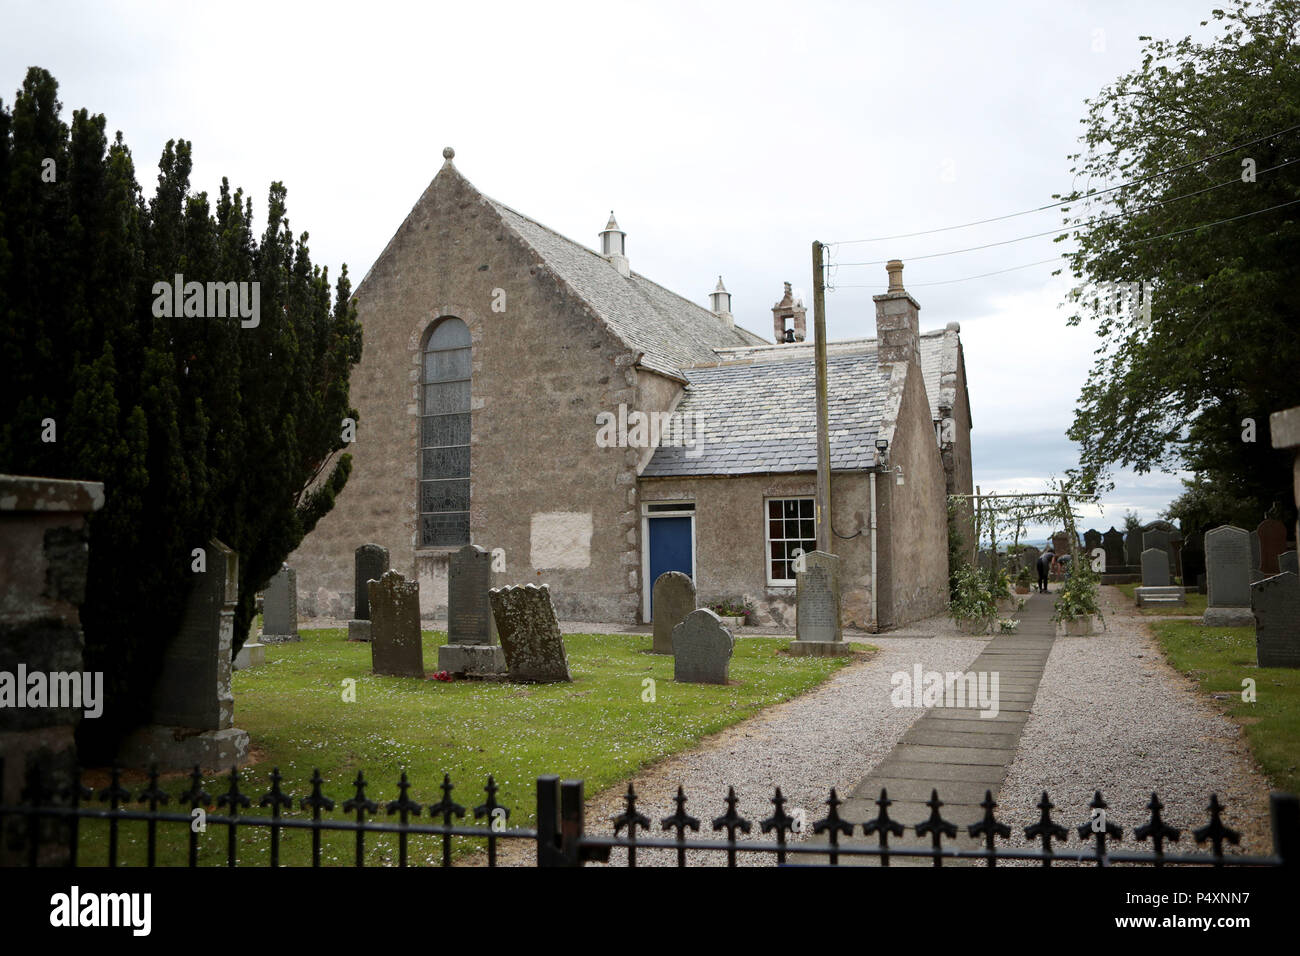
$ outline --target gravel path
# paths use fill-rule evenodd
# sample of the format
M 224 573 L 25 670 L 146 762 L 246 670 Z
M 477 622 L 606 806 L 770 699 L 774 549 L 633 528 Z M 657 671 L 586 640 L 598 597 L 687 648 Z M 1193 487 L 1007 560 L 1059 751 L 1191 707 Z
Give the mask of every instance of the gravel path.
M 1151 845 L 1133 841 L 1132 828 L 1147 821 L 1146 803 L 1155 789 L 1164 805 L 1164 821 L 1186 832 L 1169 852 L 1187 852 L 1197 847 L 1187 830 L 1205 825 L 1209 795 L 1215 791 L 1226 806 L 1225 823 L 1242 832 L 1241 846 L 1234 852 L 1270 853 L 1267 781 L 1255 767 L 1242 731 L 1185 677 L 1169 666 L 1144 624 L 1159 618 L 1142 617 L 1120 591 L 1107 586 L 1101 590 L 1108 631 L 1088 638 L 1058 638 L 1053 647 L 1030 715 L 999 795 L 999 816 L 1013 824 L 1037 820 L 1036 804 L 1045 789 L 1057 808 L 1052 815 L 1067 827 L 1085 822 L 1094 790 L 1099 788 L 1110 805 L 1108 815 L 1125 829 L 1121 849 L 1144 851 Z M 1022 829 L 1013 826 L 1013 844 L 1024 844 Z M 1080 846 L 1074 833 L 1068 846 Z
M 653 836 L 664 836 L 658 821 L 674 812 L 673 799 L 679 784 L 685 787 L 688 812 L 702 821 L 698 838 L 715 838 L 710 821 L 722 814 L 728 786 L 736 788 L 739 813 L 754 823 L 749 839 L 764 839 L 757 822 L 771 815 L 773 788 L 780 784 L 789 814 L 802 807 L 809 821 L 820 819 L 831 786 L 843 796 L 890 751 L 923 710 L 894 708 L 890 703 L 891 675 L 898 670 L 910 671 L 918 659 L 927 670 L 962 670 L 981 652 L 988 638 L 959 635 L 947 618 L 937 617 L 882 635 L 849 639 L 874 644 L 881 650 L 867 661 L 849 665 L 810 693 L 771 708 L 702 741 L 696 749 L 667 758 L 631 778 L 639 798 L 637 809 L 652 821 Z M 624 783 L 586 800 L 587 832 L 607 834 L 613 830 L 609 820 L 623 810 Z M 499 864 L 534 864 L 534 847 L 508 844 L 499 850 Z M 637 858 L 638 865 L 676 865 L 675 852 L 640 849 Z M 719 865 L 725 862 L 725 854 L 692 850 L 687 863 Z M 739 865 L 775 865 L 771 854 L 740 855 Z M 611 863 L 625 863 L 625 851 L 614 850 Z

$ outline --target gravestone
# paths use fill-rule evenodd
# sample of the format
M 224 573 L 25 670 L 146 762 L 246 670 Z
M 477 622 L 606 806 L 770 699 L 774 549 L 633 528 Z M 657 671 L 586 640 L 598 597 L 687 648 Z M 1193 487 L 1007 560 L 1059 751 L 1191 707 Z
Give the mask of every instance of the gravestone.
M 448 575 L 448 643 L 439 647 L 438 654 L 439 669 L 454 675 L 475 676 L 489 676 L 505 674 L 507 670 L 504 653 L 498 641 L 490 600 L 492 554 L 476 545 L 467 545 L 450 555 Z
M 238 555 L 214 538 L 206 549 L 206 571 L 194 573 L 195 583 L 187 599 L 179 633 L 164 650 L 161 671 L 153 692 L 149 724 L 131 733 L 123 743 L 118 758 L 124 766 L 144 768 L 156 763 L 161 771 L 191 769 L 196 763 L 204 770 L 226 770 L 247 760 L 250 739 L 245 731 L 234 728 L 231 680 L 235 607 L 238 595 Z
M 1022 552 L 1022 567 L 1026 567 L 1030 570 L 1031 574 L 1036 574 L 1036 568 L 1037 562 L 1042 552 L 1035 546 L 1030 545 L 1025 547 Z
M 1183 544 L 1180 556 L 1181 562 L 1181 575 L 1184 585 L 1190 588 L 1197 588 L 1198 583 L 1205 573 L 1205 553 L 1201 534 L 1192 533 L 1188 535 Z
M 1143 553 L 1154 548 L 1165 554 L 1167 567 L 1167 575 L 1171 577 L 1175 572 L 1175 566 L 1169 532 L 1158 528 L 1143 532 Z M 1146 584 L 1145 577 L 1145 565 L 1144 568 L 1144 585 Z
M 1282 522 L 1272 518 L 1263 520 L 1258 526 L 1256 532 L 1260 550 L 1260 563 L 1256 566 L 1264 575 L 1269 576 L 1279 573 L 1278 557 L 1285 549 L 1287 537 L 1287 528 Z
M 843 643 L 840 608 L 840 561 L 837 555 L 812 550 L 803 556 L 804 569 L 796 574 L 796 643 Z
M 1252 571 L 1260 571 L 1262 560 L 1262 549 L 1258 531 L 1250 531 L 1250 540 L 1251 562 L 1250 567 Z
M 548 587 L 529 584 L 491 589 L 489 595 L 507 665 L 510 680 L 525 682 L 567 682 L 571 680 L 565 648 Z
M 673 654 L 672 636 L 674 628 L 684 620 L 696 607 L 696 591 L 694 583 L 689 576 L 679 571 L 668 571 L 660 575 L 654 582 L 652 597 L 652 611 L 653 633 L 652 654 Z
M 1083 540 L 1085 551 L 1090 554 L 1094 550 L 1102 547 L 1102 534 L 1094 529 L 1090 529 L 1084 532 Z
M 1257 657 L 1258 667 L 1300 668 L 1300 576 L 1291 572 L 1284 572 L 1251 585 L 1252 612 L 1256 623 Z
M 1071 553 L 1071 546 L 1070 535 L 1065 531 L 1055 533 L 1052 537 L 1052 543 L 1055 554 L 1060 557 Z
M 729 629 L 723 625 L 720 618 L 711 609 L 701 608 L 693 611 L 675 627 L 672 636 L 674 651 L 674 679 L 679 682 L 728 684 L 729 665 L 734 649 L 734 639 Z
M 390 567 L 389 553 L 386 548 L 376 544 L 364 544 L 356 549 L 354 557 L 354 618 L 348 622 L 348 639 L 355 641 L 369 641 L 371 637 L 370 616 L 368 594 L 368 581 L 379 580 Z
M 1288 572 L 1300 574 L 1300 562 L 1298 559 L 1296 550 L 1281 552 L 1278 559 L 1279 573 L 1283 573 Z
M 980 571 L 985 572 L 989 571 L 992 566 L 992 552 L 988 549 L 980 549 L 977 555 L 977 566 Z
M 367 583 L 369 611 L 371 618 L 372 672 L 379 675 L 417 677 L 424 677 L 420 623 L 419 590 L 418 581 L 409 582 L 398 572 L 389 569 L 378 581 L 372 580 Z
M 1205 533 L 1205 544 L 1207 588 L 1207 608 L 1202 621 L 1207 626 L 1244 626 L 1252 623 L 1254 619 L 1250 612 L 1251 593 L 1250 589 L 1252 573 L 1249 532 L 1232 526 L 1222 526 Z
M 266 643 L 300 641 L 297 625 L 297 606 L 296 571 L 285 565 L 271 580 L 264 595 L 262 641 Z
M 1114 572 L 1118 571 L 1128 563 L 1124 551 L 1123 534 L 1112 526 L 1102 537 L 1102 547 L 1106 555 L 1106 564 L 1108 571 Z
M 1139 529 L 1132 529 L 1125 534 L 1126 564 L 1132 568 L 1140 570 L 1143 532 Z
M 1141 559 L 1142 587 L 1170 587 L 1169 565 L 1168 556 L 1165 551 L 1153 547 L 1142 551 Z

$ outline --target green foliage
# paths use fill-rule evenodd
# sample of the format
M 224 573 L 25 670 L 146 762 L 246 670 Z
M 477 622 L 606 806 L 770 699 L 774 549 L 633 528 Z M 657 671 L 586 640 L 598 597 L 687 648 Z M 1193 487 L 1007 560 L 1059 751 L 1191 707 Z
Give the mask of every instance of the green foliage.
M 1032 587 L 1034 580 L 1033 574 L 1028 566 L 1021 566 L 1015 577 L 1014 582 L 1017 586 L 1024 587 Z
M 990 590 L 986 588 L 977 571 L 968 566 L 961 566 L 957 572 L 956 593 L 947 606 L 949 616 L 956 622 L 990 622 L 997 617 L 996 600 Z
M 1259 522 L 1261 515 L 1257 501 L 1235 495 L 1219 482 L 1210 480 L 1205 475 L 1194 475 L 1191 480 L 1183 479 L 1184 492 L 1172 501 L 1161 517 L 1179 525 L 1185 533 L 1206 531 L 1223 524 L 1230 524 L 1251 529 Z
M 1076 557 L 1070 564 L 1070 569 L 1062 587 L 1057 593 L 1053 621 L 1072 621 L 1078 618 L 1100 613 L 1098 601 L 1099 587 L 1099 577 L 1085 557 Z
M 968 523 L 963 513 L 966 509 L 958 498 L 948 497 L 947 503 L 948 547 L 949 590 L 950 601 L 957 597 L 959 571 L 968 565 L 965 538 L 961 529 Z
M 995 567 L 991 565 L 981 576 L 981 586 L 990 594 L 994 601 L 1009 599 L 1011 595 L 1011 582 L 1005 567 L 1000 565 Z
M 1067 234 L 1078 239 L 1078 251 L 1069 255 L 1072 273 L 1089 286 L 1070 322 L 1078 323 L 1091 313 L 1102 343 L 1067 435 L 1081 446 L 1080 477 L 1101 483 L 1115 464 L 1141 472 L 1184 469 L 1206 477 L 1232 498 L 1253 502 L 1256 516 L 1278 502 L 1291 509 L 1289 453 L 1270 448 L 1268 414 L 1300 404 L 1300 337 L 1294 333 L 1300 294 L 1300 206 L 1250 214 L 1300 199 L 1300 166 L 1279 166 L 1300 158 L 1300 132 L 1268 135 L 1300 125 L 1300 2 L 1283 0 L 1263 5 L 1236 0 L 1210 13 L 1224 28 L 1207 44 L 1147 38 L 1141 67 L 1120 77 L 1088 103 L 1082 151 L 1071 157 L 1079 188 L 1066 196 Z M 1106 282 L 1151 285 L 1150 328 L 1138 311 L 1106 312 L 1093 295 Z M 1242 440 L 1247 418 L 1257 425 L 1255 441 Z M 1135 187 L 1102 193 L 1112 183 L 1137 180 Z M 1254 165 L 1255 182 L 1244 181 L 1246 160 Z
M 0 396 L 7 417 L 0 429 L 0 471 L 104 482 L 106 505 L 89 519 L 90 563 L 82 620 L 86 636 L 85 667 L 105 672 L 107 704 L 103 718 L 81 723 L 80 742 L 88 759 L 106 759 L 119 736 L 144 718 L 164 645 L 174 637 L 191 586 L 190 553 L 216 537 L 240 554 L 239 597 L 234 627 L 238 646 L 252 621 L 254 596 L 331 505 L 350 473 L 340 429 L 343 417 L 357 417 L 347 402 L 350 369 L 360 358 L 361 335 L 345 267 L 331 290 L 328 273 L 310 262 L 305 233 L 295 241 L 285 217 L 285 187 L 271 184 L 267 227 L 259 238 L 253 232 L 252 203 L 224 181 L 214 210 L 205 192 L 190 192 L 191 144 L 169 141 L 162 154 L 154 197 L 146 203 L 121 134 L 109 145 L 104 117 L 77 110 L 65 126 L 53 76 L 32 67 L 10 110 L 0 103 L 0 353 L 5 369 Z M 188 281 L 260 282 L 260 324 L 247 329 L 231 318 L 155 317 L 153 283 L 170 282 L 177 272 Z M 56 421 L 57 442 L 41 442 L 41 422 Z M 54 160 L 55 181 L 42 176 L 46 157 Z

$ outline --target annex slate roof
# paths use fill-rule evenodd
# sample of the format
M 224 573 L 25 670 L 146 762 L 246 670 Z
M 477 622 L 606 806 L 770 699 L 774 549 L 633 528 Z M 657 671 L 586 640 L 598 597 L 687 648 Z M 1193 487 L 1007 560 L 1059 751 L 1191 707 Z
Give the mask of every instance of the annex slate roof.
M 816 401 L 812 349 L 805 355 L 786 352 L 774 357 L 683 370 L 691 385 L 675 411 L 684 419 L 690 416 L 702 423 L 703 439 L 696 448 L 661 444 L 643 470 L 641 477 L 676 477 L 702 475 L 769 474 L 815 471 L 816 465 Z M 861 470 L 875 465 L 875 442 L 888 388 L 888 373 L 879 367 L 874 349 L 827 355 L 832 470 Z
M 956 334 L 950 340 L 944 329 L 921 333 L 919 337 L 921 366 L 924 384 L 933 419 L 940 419 L 939 409 L 940 403 L 953 401 L 953 397 L 944 395 L 943 375 L 946 364 L 950 374 L 956 370 Z M 716 350 L 718 359 L 728 361 L 751 359 L 757 361 L 773 358 L 813 358 L 814 342 L 806 341 L 802 343 L 777 345 L 769 343 L 756 347 L 720 348 Z M 827 342 L 828 358 L 845 354 L 875 354 L 878 340 L 872 337 Z
M 655 372 L 681 378 L 684 367 L 717 360 L 714 348 L 753 346 L 766 340 L 742 328 L 729 326 L 711 311 L 660 286 L 636 272 L 624 277 L 607 259 L 592 250 L 561 235 L 497 201 L 488 199 L 509 227 L 528 243 L 554 272 L 581 296 L 628 346 L 644 353 L 639 364 Z

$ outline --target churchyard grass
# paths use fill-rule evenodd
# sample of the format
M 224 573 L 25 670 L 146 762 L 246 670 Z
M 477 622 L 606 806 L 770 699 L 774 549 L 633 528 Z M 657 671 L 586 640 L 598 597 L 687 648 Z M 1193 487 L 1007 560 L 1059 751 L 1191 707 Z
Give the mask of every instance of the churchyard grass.
M 674 683 L 672 656 L 645 653 L 650 635 L 564 635 L 574 682 L 530 685 L 480 681 L 444 681 L 371 675 L 371 645 L 345 641 L 345 629 L 301 630 L 302 642 L 269 646 L 266 664 L 234 674 L 235 725 L 251 733 L 256 764 L 241 772 L 241 788 L 253 801 L 240 815 L 268 813 L 258 806 L 272 767 L 279 766 L 297 818 L 308 816 L 298 808 L 314 769 L 319 767 L 338 819 L 342 802 L 353 796 L 357 770 L 365 772 L 367 797 L 382 805 L 397 797 L 396 781 L 404 769 L 412 783 L 411 798 L 426 806 L 440 799 L 439 785 L 446 772 L 455 786 L 452 799 L 471 810 L 483 802 L 487 774 L 495 774 L 499 803 L 511 809 L 510 826 L 534 826 L 536 776 L 547 772 L 584 780 L 590 796 L 764 708 L 812 689 L 853 658 L 786 656 L 787 639 L 747 637 L 736 641 L 728 686 Z M 187 832 L 181 825 L 159 827 L 158 863 L 185 865 Z M 85 820 L 80 841 L 83 865 L 104 865 L 107 843 L 106 826 Z M 353 833 L 323 833 L 322 863 L 351 866 L 356 852 Z M 238 856 L 249 864 L 264 865 L 268 858 L 269 831 L 240 829 Z M 293 865 L 310 865 L 310 832 L 285 830 L 281 836 L 281 861 Z M 120 852 L 125 863 L 142 864 L 146 843 L 144 823 L 122 823 Z M 225 865 L 226 828 L 212 826 L 201 839 L 200 865 Z M 389 865 L 397 859 L 396 836 L 367 834 L 366 865 Z M 412 863 L 434 863 L 441 857 L 440 837 L 410 838 Z M 164 776 L 162 786 L 173 799 L 163 810 L 189 812 L 176 797 L 189 787 L 184 774 Z M 422 631 L 426 669 L 432 672 L 445 632 Z M 203 785 L 214 800 L 228 789 L 228 775 L 209 774 Z M 133 797 L 146 787 L 142 774 L 123 776 Z M 457 854 L 480 848 L 483 842 L 456 838 Z M 344 681 L 355 678 L 355 704 L 343 700 Z M 106 785 L 106 774 L 96 773 L 86 780 L 98 789 Z
M 1150 616 L 1194 616 L 1198 617 L 1204 614 L 1207 604 L 1207 595 L 1190 591 L 1185 593 L 1186 605 L 1154 606 L 1144 606 L 1136 609 L 1138 613 Z M 1132 602 L 1136 600 L 1135 591 L 1140 585 L 1136 583 L 1115 585 Z
M 1196 681 L 1201 692 L 1213 696 L 1229 716 L 1243 726 L 1255 758 L 1276 788 L 1291 792 L 1300 791 L 1300 670 L 1281 668 L 1257 668 L 1254 627 L 1205 627 L 1197 622 L 1165 621 L 1152 623 L 1152 629 L 1171 665 Z M 1244 677 L 1255 681 L 1255 702 L 1242 701 Z

